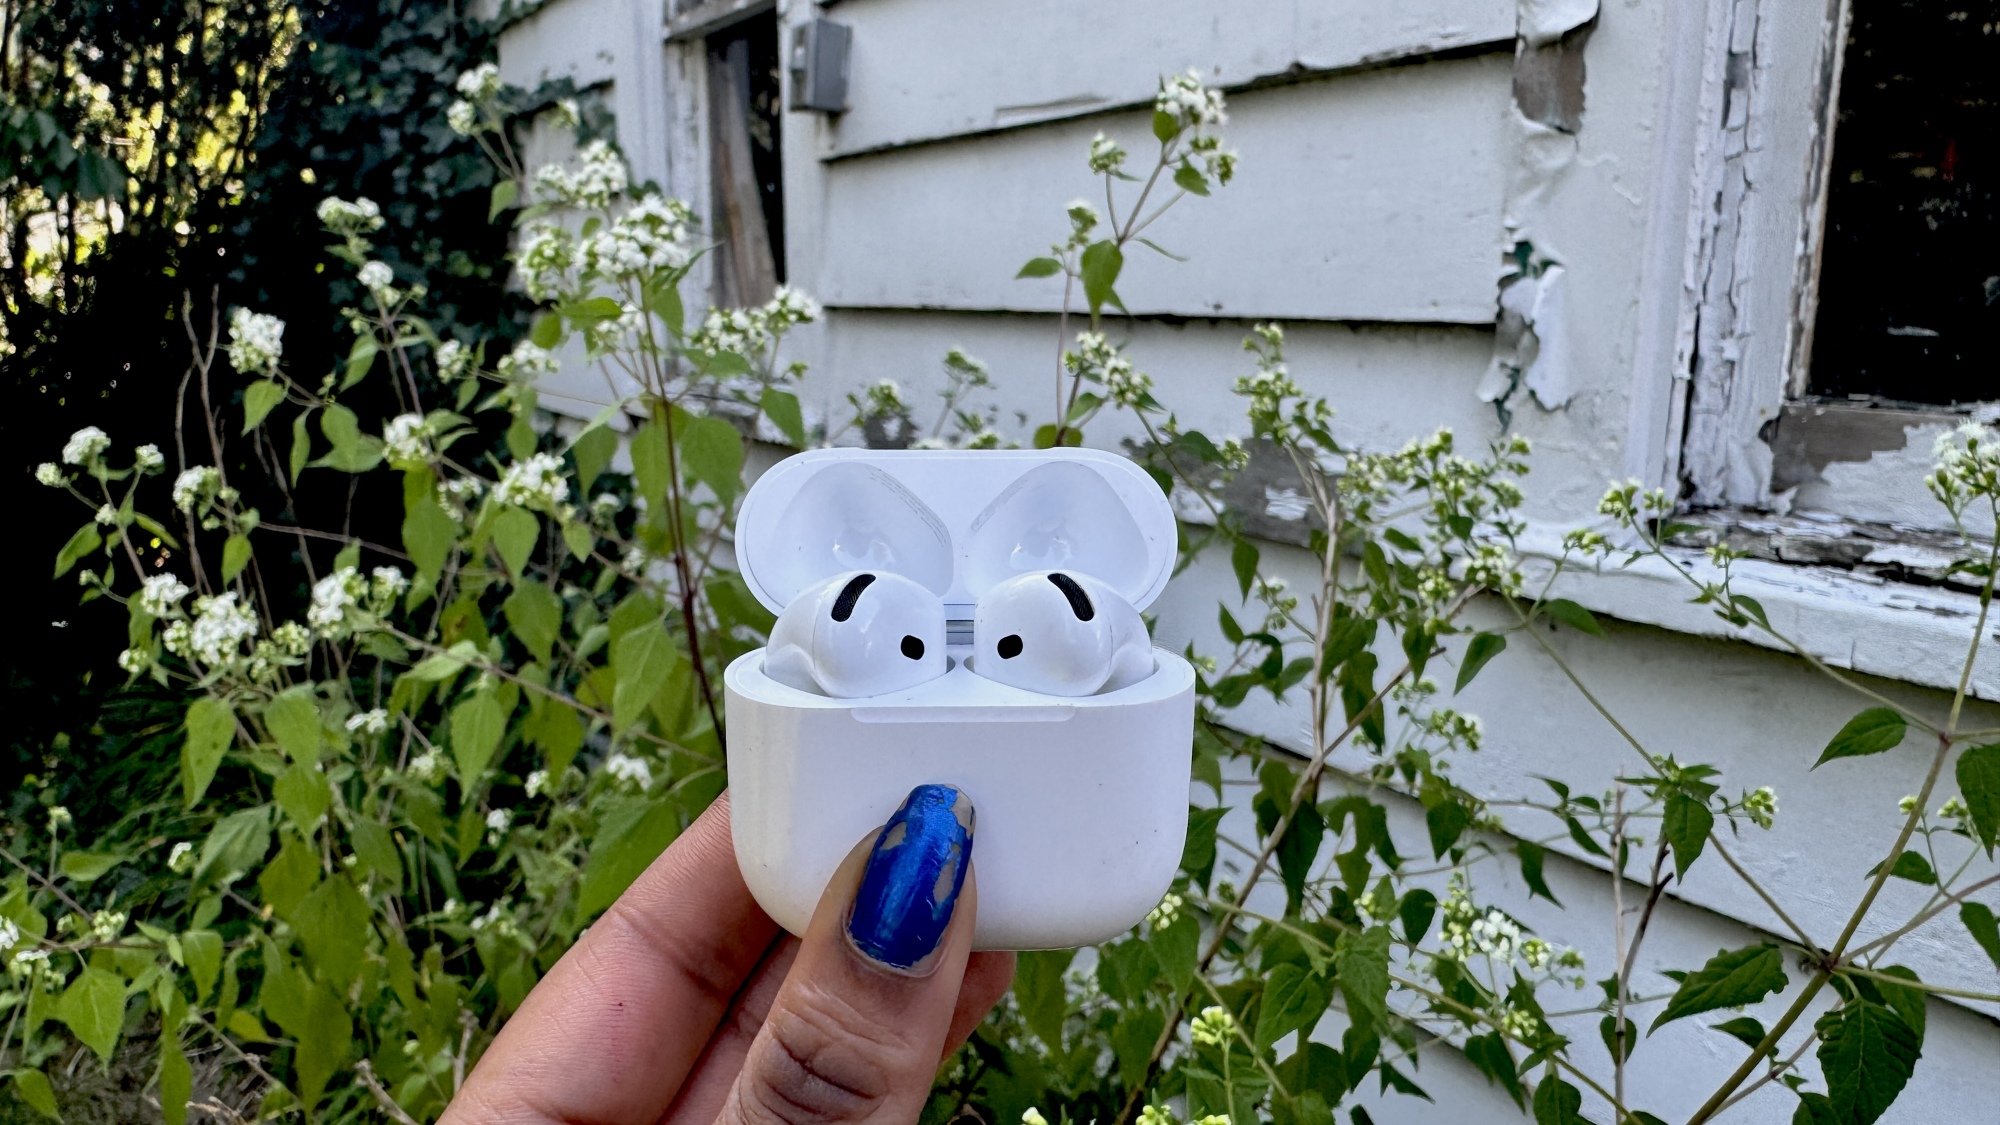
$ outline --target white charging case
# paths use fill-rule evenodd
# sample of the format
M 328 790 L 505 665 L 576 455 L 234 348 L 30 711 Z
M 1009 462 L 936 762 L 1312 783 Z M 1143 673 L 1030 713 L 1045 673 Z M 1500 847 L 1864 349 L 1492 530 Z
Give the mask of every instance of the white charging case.
M 891 451 L 828 449 L 794 455 L 763 474 L 746 494 L 734 532 L 739 570 L 756 598 L 776 613 L 805 588 L 842 572 L 865 569 L 903 574 L 938 593 L 948 609 L 950 671 L 912 689 L 857 700 L 827 698 L 768 678 L 761 648 L 737 659 L 726 669 L 727 746 L 735 850 L 743 876 L 760 906 L 791 933 L 802 934 L 833 871 L 859 840 L 885 823 L 914 786 L 952 784 L 970 796 L 977 812 L 972 865 L 978 884 L 977 949 L 1059 948 L 1106 941 L 1136 924 L 1169 888 L 1183 848 L 1190 778 L 1195 676 L 1184 658 L 1156 647 L 1154 674 L 1123 689 L 1089 697 L 1048 697 L 979 677 L 967 665 L 974 605 L 982 590 L 1021 572 L 1058 569 L 1095 576 L 1143 610 L 1162 591 L 1174 567 L 1177 541 L 1173 510 L 1153 479 L 1124 457 L 1088 449 L 1033 451 Z

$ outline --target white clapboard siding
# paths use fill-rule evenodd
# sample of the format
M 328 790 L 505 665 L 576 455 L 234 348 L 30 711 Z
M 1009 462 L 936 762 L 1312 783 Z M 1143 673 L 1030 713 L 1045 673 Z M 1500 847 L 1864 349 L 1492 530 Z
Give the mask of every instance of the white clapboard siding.
M 1141 104 L 1151 99 L 1162 71 L 1196 70 L 1211 84 L 1234 87 L 1261 80 L 1482 47 L 1511 48 L 1516 18 L 1513 0 L 1405 0 L 1396 4 L 1355 0 L 1237 0 L 1224 8 L 1208 0 L 1028 0 L 1000 5 L 943 0 L 849 0 L 829 15 L 853 28 L 848 111 L 834 120 L 824 137 L 827 155 L 841 156 Z
M 531 89 L 543 82 L 568 77 L 581 87 L 613 79 L 620 67 L 619 56 L 629 50 L 627 30 L 631 27 L 631 0 L 555 0 L 504 31 L 500 59 L 503 77 L 511 84 Z
M 928 428 L 937 418 L 945 352 L 957 346 L 988 365 L 995 385 L 968 398 L 968 404 L 1001 407 L 1000 432 L 1025 443 L 1034 427 L 1055 417 L 1057 317 L 1046 315 L 854 310 L 835 314 L 820 371 L 809 373 L 798 388 L 804 402 L 838 420 L 846 393 L 881 378 L 894 379 L 903 387 L 917 422 Z M 1291 372 L 1309 393 L 1327 395 L 1339 411 L 1335 422 L 1342 438 L 1375 447 L 1400 443 L 1407 436 L 1397 422 L 1401 405 L 1416 401 L 1438 404 L 1437 419 L 1471 432 L 1491 422 L 1492 410 L 1470 393 L 1491 354 L 1491 335 L 1485 330 L 1452 326 L 1354 326 L 1308 323 L 1288 326 L 1286 344 Z M 1251 324 L 1232 320 L 1198 320 L 1179 323 L 1114 321 L 1111 335 L 1129 342 L 1129 356 L 1163 388 L 1171 388 L 1173 410 L 1184 425 L 1220 435 L 1245 432 L 1244 400 L 1233 393 L 1234 380 L 1254 367 L 1241 345 Z M 1091 445 L 1110 446 L 1140 434 L 1130 415 L 1107 409 L 1087 430 Z
M 1135 246 L 1118 291 L 1133 313 L 1420 322 L 1492 323 L 1502 234 L 1501 211 L 1507 163 L 1510 68 L 1504 58 L 1483 55 L 1242 93 L 1232 103 L 1228 142 L 1243 154 L 1237 178 L 1216 200 L 1185 200 L 1147 233 L 1191 262 L 1174 263 Z M 1061 279 L 1014 280 L 1020 264 L 1068 232 L 1063 207 L 1074 197 L 1101 203 L 1102 192 L 1083 162 L 1092 134 L 1100 129 L 1119 137 L 1140 161 L 1152 139 L 1147 115 L 1125 113 L 849 160 L 826 166 L 823 198 L 794 204 L 820 208 L 816 286 L 829 305 L 1053 311 L 1061 306 Z
M 1605 639 L 1564 630 L 1547 636 L 1610 710 L 1654 753 L 1717 765 L 1731 794 L 1771 784 L 1782 809 L 1770 832 L 1745 825 L 1731 853 L 1768 887 L 1775 888 L 1793 919 L 1829 943 L 1865 887 L 1864 875 L 1894 840 L 1898 799 L 1918 789 L 1929 760 L 1914 740 L 1899 756 L 1811 767 L 1828 738 L 1869 702 L 1786 657 L 1751 647 L 1607 622 Z M 1452 704 L 1482 718 L 1488 734 L 1485 750 L 1454 759 L 1454 777 L 1470 791 L 1491 800 L 1548 796 L 1535 777 L 1556 777 L 1583 793 L 1604 793 L 1614 775 L 1639 767 L 1637 757 L 1527 636 L 1518 636 Z M 1227 560 L 1212 552 L 1177 576 L 1157 603 L 1160 642 L 1176 650 L 1191 640 L 1203 652 L 1223 652 L 1214 607 L 1239 601 Z M 1898 945 L 1893 958 L 1941 985 L 1991 991 L 1993 965 L 1948 916 Z M 1781 925 L 1753 892 L 1710 856 L 1673 890 L 1676 898 L 1774 932 Z M 1304 697 L 1278 705 L 1255 693 L 1230 721 L 1294 751 L 1304 752 Z M 1264 565 L 1303 592 L 1316 583 L 1318 563 L 1302 550 L 1267 545 Z M 1892 879 L 1878 900 L 1877 917 L 1893 924 L 1922 907 L 1928 888 Z M 1561 837 L 1562 828 L 1544 815 L 1504 813 L 1509 828 L 1524 838 Z M 1932 710 L 1940 704 L 1939 693 L 1871 680 L 1870 686 Z M 2000 707 L 1975 702 L 1965 712 L 1970 727 L 2000 726 Z M 1469 611 L 1469 625 L 1502 628 L 1504 608 L 1482 603 Z M 1939 861 L 1953 869 L 1970 845 L 1939 837 Z M 1552 851 L 1581 858 L 1573 843 L 1562 837 L 1548 844 Z M 1427 674 L 1448 686 L 1455 673 L 1447 661 Z M 1336 763 L 1356 767 L 1360 754 L 1351 748 Z M 1999 1015 L 2000 1006 L 1950 1001 Z M 1384 651 L 1385 668 L 1400 667 L 1401 658 Z M 1891 927 L 1863 930 L 1864 939 Z

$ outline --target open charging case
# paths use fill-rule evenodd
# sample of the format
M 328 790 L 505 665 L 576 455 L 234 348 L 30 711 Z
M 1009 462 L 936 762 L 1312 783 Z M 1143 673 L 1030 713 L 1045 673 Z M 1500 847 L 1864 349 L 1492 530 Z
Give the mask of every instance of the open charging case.
M 1124 688 L 1083 698 L 1043 695 L 982 678 L 968 666 L 973 610 L 980 593 L 1019 572 L 1061 570 L 1095 576 L 1142 610 L 1159 595 L 1174 568 L 1177 540 L 1173 510 L 1153 479 L 1126 458 L 1094 450 L 998 451 L 891 451 L 832 449 L 800 453 L 777 464 L 754 483 L 741 506 L 734 534 L 738 564 L 752 594 L 775 613 L 814 583 L 851 570 L 893 571 L 938 592 L 947 609 L 949 672 L 910 689 L 861 699 L 835 699 L 794 688 L 764 674 L 762 648 L 734 660 L 724 673 L 734 845 L 742 874 L 761 907 L 790 932 L 802 934 L 832 873 L 859 840 L 885 823 L 914 786 L 951 783 L 970 796 L 977 815 L 973 860 L 978 889 L 976 949 L 1060 948 L 1106 941 L 1140 921 L 1169 887 L 1183 849 L 1190 774 L 1194 674 L 1181 656 L 1156 648 L 1154 674 Z

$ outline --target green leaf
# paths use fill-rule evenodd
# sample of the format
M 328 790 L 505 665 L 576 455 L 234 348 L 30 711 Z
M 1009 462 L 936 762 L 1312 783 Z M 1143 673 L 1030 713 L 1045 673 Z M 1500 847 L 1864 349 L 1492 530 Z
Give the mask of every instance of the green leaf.
M 294 762 L 313 763 L 318 762 L 323 736 L 322 726 L 312 685 L 297 685 L 276 696 L 266 707 L 263 717 L 264 725 L 283 752 Z
M 1815 1025 L 1822 1039 L 1817 1053 L 1826 1081 L 1836 1121 L 1864 1125 L 1877 1120 L 1895 1100 L 1910 1077 L 1922 1050 L 1917 1036 L 1901 1016 L 1886 1006 L 1857 1000 L 1823 1015 Z
M 456 542 L 460 527 L 428 491 L 414 500 L 406 499 L 406 509 L 402 529 L 403 542 L 414 564 L 418 575 L 435 579 L 442 571 Z
M 203 696 L 190 705 L 185 718 L 186 737 L 180 761 L 180 771 L 185 805 L 191 809 L 206 791 L 235 733 L 235 719 L 230 707 L 219 699 Z
M 1032 439 L 1032 447 L 1038 449 L 1046 449 L 1056 447 L 1059 434 L 1064 447 L 1080 446 L 1083 439 L 1082 431 L 1074 426 L 1059 427 L 1053 423 L 1045 423 L 1035 430 Z
M 1255 581 L 1257 568 L 1260 560 L 1260 550 L 1254 542 L 1246 537 L 1238 536 L 1232 546 L 1231 555 L 1231 564 L 1242 596 L 1247 599 L 1250 590 Z
M 1454 690 L 1454 694 L 1463 690 L 1487 663 L 1506 648 L 1506 639 L 1503 635 L 1491 633 L 1477 633 L 1470 641 L 1460 662 L 1459 671 Z
M 510 178 L 497 180 L 492 187 L 489 200 L 489 222 L 496 220 L 505 211 L 514 206 L 519 194 L 519 182 Z
M 1907 728 L 1906 720 L 1899 712 L 1887 707 L 1875 707 L 1863 711 L 1847 722 L 1828 744 L 1813 768 L 1838 758 L 1871 755 L 1892 749 L 1903 741 Z
M 1516 845 L 1523 879 L 1532 895 L 1539 895 L 1558 906 L 1562 905 L 1546 884 L 1544 873 L 1545 849 L 1539 845 L 1522 839 Z
M 1753 1049 L 1757 1048 L 1763 1041 L 1767 1033 L 1763 1023 L 1754 1017 L 1740 1016 L 1711 1026 L 1715 1030 L 1722 1031 Z
M 1732 951 L 1720 952 L 1700 969 L 1685 976 L 1667 1006 L 1649 1027 L 1649 1033 L 1667 1022 L 1708 1011 L 1746 1006 L 1783 989 L 1787 982 L 1779 949 L 1774 944 L 1759 944 Z
M 652 620 L 622 635 L 613 643 L 611 664 L 615 675 L 612 712 L 614 728 L 619 731 L 627 729 L 641 718 L 654 699 L 666 685 L 676 666 L 688 659 L 660 620 Z
M 1460 801 L 1447 795 L 1428 807 L 1425 815 L 1428 834 L 1436 858 L 1441 858 L 1453 845 L 1471 823 L 1471 814 Z
M 577 467 L 580 491 L 589 494 L 597 479 L 609 465 L 618 448 L 619 440 L 618 433 L 605 424 L 594 424 L 576 437 L 571 449 Z
M 1580 1113 L 1582 1098 L 1580 1091 L 1550 1072 L 1535 1089 L 1533 1100 L 1533 1112 L 1536 1125 L 1585 1125 L 1585 1120 Z
M 804 448 L 808 442 L 799 400 L 793 393 L 773 387 L 767 387 L 761 392 L 760 407 L 764 414 L 787 440 L 796 448 Z
M 1014 992 L 1023 1019 L 1033 1033 L 1059 1058 L 1063 1049 L 1062 1031 L 1067 1007 L 1066 992 L 1063 977 L 1075 955 L 1075 950 L 1043 950 L 1018 954 Z M 1149 1052 L 1153 1044 L 1147 1043 Z
M 729 422 L 717 418 L 677 411 L 675 417 L 680 439 L 679 453 L 683 471 L 691 480 L 705 484 L 726 504 L 741 490 L 744 449 L 742 434 Z
M 223 583 L 231 582 L 244 570 L 251 558 L 251 546 L 248 537 L 238 532 L 228 537 L 223 547 L 221 576 Z
M 1605 1015 L 1600 1021 L 1599 1026 L 1600 1036 L 1603 1041 L 1608 1054 L 1615 1060 L 1622 1058 L 1629 1059 L 1638 1041 L 1638 1030 L 1634 1021 L 1628 1018 L 1623 1021 L 1623 1039 L 1619 1038 L 1620 1024 L 1614 1015 Z
M 1016 276 L 1017 279 L 1050 277 L 1061 272 L 1061 263 L 1057 258 L 1043 256 L 1030 259 L 1021 267 Z
M 539 520 L 531 513 L 518 507 L 503 507 L 494 514 L 492 524 L 493 543 L 510 576 L 522 575 L 539 537 Z
M 325 879 L 298 904 L 292 918 L 302 946 L 324 980 L 352 981 L 361 970 L 372 929 L 368 904 L 346 874 L 335 874 Z
M 1835 1114 L 1831 1102 L 1825 1095 L 1810 1091 L 1801 1091 L 1800 1102 L 1792 1119 L 1792 1125 L 1842 1125 L 1841 1121 Z
M 370 334 L 357 337 L 346 359 L 340 389 L 345 390 L 357 384 L 367 375 L 380 351 L 380 345 L 374 336 Z
M 246 434 L 257 427 L 285 397 L 285 387 L 282 383 L 267 380 L 254 383 L 245 389 L 243 398 L 245 419 L 241 432 Z
M 54 577 L 60 577 L 74 567 L 78 561 L 99 547 L 104 542 L 94 522 L 85 524 L 78 529 L 59 551 L 54 566 Z
M 1115 300 L 1113 290 L 1123 266 L 1122 250 L 1112 241 L 1102 240 L 1086 246 L 1080 257 L 1080 273 L 1086 301 L 1094 317 L 1108 301 Z
M 633 467 L 633 477 L 637 495 L 644 498 L 658 510 L 664 511 L 664 498 L 667 494 L 671 471 L 665 429 L 656 419 L 642 425 L 632 433 L 629 444 L 629 452 Z
M 1332 985 L 1323 977 L 1296 963 L 1287 962 L 1277 966 L 1267 977 L 1255 1027 L 1254 1040 L 1259 1050 L 1267 1050 L 1282 1037 L 1294 1031 L 1308 1031 L 1317 1024 L 1332 1000 Z
M 545 350 L 552 350 L 560 344 L 563 334 L 561 317 L 553 311 L 547 311 L 537 316 L 531 324 L 529 335 L 530 341 Z
M 1557 598 L 1543 603 L 1542 607 L 1552 619 L 1583 632 L 1596 636 L 1604 636 L 1604 630 L 1590 610 L 1569 599 Z
M 1703 851 L 1714 822 L 1714 816 L 1705 801 L 1676 790 L 1667 795 L 1661 830 L 1672 848 L 1678 878 L 1684 882 L 1687 871 Z
M 544 665 L 550 661 L 554 642 L 559 634 L 562 622 L 562 603 L 545 584 L 531 580 L 522 580 L 502 605 L 503 614 L 516 637 Z
M 208 996 L 218 978 L 221 969 L 223 948 L 220 934 L 213 930 L 200 929 L 181 934 L 179 939 L 184 963 L 195 989 L 195 998 L 199 1000 Z
M 2000 839 L 2000 743 L 1968 748 L 1960 757 L 1955 770 L 1963 799 L 1969 809 L 1972 831 L 1990 854 Z
M 1996 920 L 1994 912 L 1986 904 L 1975 902 L 1964 902 L 1960 910 L 1961 920 L 1976 941 L 1994 963 L 1996 969 L 2000 971 L 2000 920 Z
M 1403 926 L 1406 940 L 1413 944 L 1420 943 L 1428 933 L 1435 917 L 1437 899 L 1433 893 L 1420 887 L 1406 893 L 1398 905 L 1398 917 Z
M 273 799 L 304 835 L 310 836 L 331 803 L 331 792 L 327 779 L 316 765 L 301 761 L 291 766 L 274 781 L 272 789 Z
M 258 806 L 231 814 L 218 821 L 205 840 L 199 852 L 193 875 L 196 884 L 204 884 L 213 879 L 223 881 L 255 868 L 269 848 L 270 836 L 269 810 L 267 806 Z
M 94 967 L 86 967 L 57 999 L 54 1010 L 55 1017 L 68 1026 L 77 1039 L 87 1045 L 106 1063 L 110 1061 L 122 1031 L 125 1011 L 125 982 L 114 973 Z
M 192 1095 L 192 1072 L 190 1064 L 181 1046 L 178 1031 L 166 1031 L 160 1035 L 159 1097 L 165 1125 L 186 1125 L 188 1105 Z
M 461 784 L 469 788 L 477 781 L 491 763 L 505 733 L 507 715 L 494 690 L 489 688 L 475 693 L 455 706 L 450 717 L 451 745 Z
M 349 473 L 361 473 L 373 468 L 382 460 L 382 444 L 379 438 L 361 432 L 358 419 L 352 410 L 340 404 L 332 404 L 324 409 L 320 423 L 321 432 L 331 444 L 329 451 L 313 463 Z
M 1359 933 L 1343 932 L 1336 941 L 1334 960 L 1337 979 L 1352 1024 L 1365 1030 L 1380 1026 L 1386 1013 L 1389 982 L 1388 960 L 1391 936 L 1387 927 L 1377 926 Z
M 1904 850 L 1889 868 L 1889 875 L 1924 885 L 1936 885 L 1937 877 L 1926 857 L 1914 850 Z M 1884 864 L 1878 863 L 1867 873 L 1871 878 L 1882 870 Z
M 1183 162 L 1176 169 L 1173 175 L 1173 180 L 1176 185 L 1190 194 L 1198 196 L 1208 196 L 1210 191 L 1206 177 L 1190 163 Z
M 578 712 L 569 704 L 538 698 L 522 728 L 523 737 L 542 751 L 545 766 L 552 777 L 559 777 L 572 761 L 583 743 L 585 730 Z
M 1159 965 L 1162 975 L 1174 989 L 1183 993 L 1193 984 L 1199 953 L 1201 926 L 1191 914 L 1184 913 L 1168 926 L 1154 931 L 1147 944 Z
M 17 1069 L 12 1072 L 12 1081 L 15 1092 L 29 1107 L 45 1116 L 58 1121 L 62 1121 L 52 1086 L 44 1073 L 38 1069 Z
M 628 798 L 611 805 L 601 818 L 599 831 L 584 866 L 578 890 L 578 915 L 589 919 L 611 904 L 677 836 L 680 829 L 679 815 L 671 804 L 640 798 Z
M 288 468 L 290 481 L 296 484 L 303 469 L 309 463 L 311 442 L 308 430 L 308 421 L 312 412 L 310 408 L 293 417 L 292 442 L 288 458 Z
M 127 858 L 121 854 L 78 851 L 69 851 L 62 854 L 59 868 L 65 877 L 80 882 L 91 882 L 100 876 Z
M 1462 1049 L 1467 1060 L 1492 1081 L 1502 1086 L 1518 1106 L 1525 1102 L 1516 1064 L 1503 1038 L 1496 1032 L 1467 1039 Z

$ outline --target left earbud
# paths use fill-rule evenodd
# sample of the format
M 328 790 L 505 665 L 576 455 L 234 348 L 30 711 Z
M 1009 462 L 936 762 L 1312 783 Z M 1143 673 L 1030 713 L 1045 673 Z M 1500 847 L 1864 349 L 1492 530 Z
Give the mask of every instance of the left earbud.
M 859 571 L 838 575 L 802 592 L 787 605 L 771 631 L 764 662 L 765 674 L 796 688 L 836 698 L 862 698 L 903 690 L 943 675 L 947 671 L 945 610 L 937 594 L 911 579 L 885 572 Z

